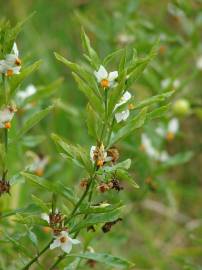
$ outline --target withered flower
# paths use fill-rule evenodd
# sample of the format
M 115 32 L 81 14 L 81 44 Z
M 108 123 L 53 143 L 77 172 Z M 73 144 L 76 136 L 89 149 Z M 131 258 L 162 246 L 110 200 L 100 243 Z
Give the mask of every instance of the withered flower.
M 123 220 L 120 218 L 118 218 L 118 219 L 112 222 L 108 222 L 103 225 L 102 227 L 102 231 L 105 233 L 109 232 L 110 231 L 112 226 L 121 221 Z
M 117 148 L 113 147 L 112 147 L 108 149 L 107 152 L 107 156 L 111 157 L 111 160 L 114 164 L 119 158 L 119 152 Z
M 114 179 L 111 180 L 109 184 L 111 185 L 111 189 L 115 189 L 115 190 L 119 191 L 124 189 L 122 185 L 121 185 L 119 180 L 114 178 Z

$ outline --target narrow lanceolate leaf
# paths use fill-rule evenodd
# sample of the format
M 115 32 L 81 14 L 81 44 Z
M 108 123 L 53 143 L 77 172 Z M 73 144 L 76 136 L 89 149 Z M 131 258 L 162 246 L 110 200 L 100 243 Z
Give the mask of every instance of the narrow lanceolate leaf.
M 112 137 L 110 144 L 110 146 L 115 144 L 116 143 L 120 140 L 126 137 L 132 133 L 136 129 L 141 127 L 144 123 L 146 118 L 147 112 L 147 108 L 143 108 L 145 109 L 142 109 L 138 115 L 137 115 L 123 127 Z
M 107 253 L 100 253 L 84 252 L 86 253 L 78 254 L 71 254 L 67 256 L 75 257 L 79 257 L 88 260 L 93 260 L 107 265 L 110 266 L 110 269 L 129 269 L 133 267 L 134 267 L 134 263 L 131 262 L 119 257 L 113 256 Z
M 7 50 L 3 53 L 7 54 L 5 53 L 10 53 L 12 49 L 14 42 L 15 42 L 18 35 L 22 29 L 23 25 L 29 20 L 32 18 L 35 13 L 34 11 L 33 13 L 32 13 L 27 17 L 16 24 L 13 28 L 9 29 L 9 30 L 6 36 L 6 40 L 4 41 L 5 46 L 5 50 Z
M 94 109 L 100 113 L 104 112 L 103 111 L 103 108 L 101 100 L 98 97 L 95 93 L 93 89 L 83 80 L 75 73 L 74 72 L 72 73 L 74 78 L 77 83 L 80 90 L 81 91 L 85 94 L 86 98 L 90 101 L 89 102 Z
M 111 172 L 115 171 L 119 169 L 124 169 L 128 170 L 130 168 L 131 164 L 131 159 L 128 159 L 124 161 L 116 164 L 117 165 L 111 166 L 104 166 L 102 170 L 101 169 L 101 173 L 103 171 L 107 172 Z
M 96 139 L 98 138 L 99 131 L 98 120 L 99 118 L 97 114 L 92 108 L 89 103 L 87 106 L 87 123 L 88 131 L 89 135 L 90 135 Z
M 84 167 L 90 172 L 92 171 L 92 162 L 91 162 L 89 157 L 89 153 L 87 153 L 86 149 L 78 145 L 76 146 L 69 144 L 62 139 L 62 138 L 55 134 L 52 134 L 51 136 L 55 143 L 63 149 L 67 155 L 67 157 L 75 163 L 77 163 L 79 166 Z
M 142 108 L 146 106 L 151 106 L 149 105 L 155 104 L 159 102 L 161 102 L 165 100 L 173 95 L 174 91 L 170 91 L 168 92 L 154 96 L 148 98 L 144 100 L 139 102 L 136 104 L 134 104 L 134 108 L 135 110 L 138 109 Z
M 85 70 L 81 65 L 74 63 L 68 60 L 59 54 L 55 52 L 54 54 L 57 60 L 58 60 L 64 64 L 80 77 L 83 79 L 88 86 L 88 87 L 92 89 L 95 95 L 97 95 L 97 97 L 102 98 L 94 76 L 93 72 L 89 71 L 90 70 Z
M 170 108 L 170 104 L 169 104 L 162 106 L 156 109 L 155 109 L 147 114 L 147 120 L 149 120 L 165 116 L 165 115 L 169 109 Z
M 127 81 L 127 88 L 131 86 L 132 84 L 133 83 L 138 80 L 141 75 L 145 69 L 151 61 L 156 55 L 157 54 L 158 46 L 159 41 L 156 41 L 156 42 L 152 48 L 151 49 L 149 55 L 144 58 L 136 60 L 136 57 L 133 63 L 133 59 L 131 64 L 128 68 L 128 73 L 129 77 Z
M 120 216 L 120 209 L 116 209 L 114 210 L 109 212 L 96 214 L 91 214 L 85 219 L 75 226 L 73 228 L 71 231 L 71 233 L 75 232 L 81 229 L 86 228 L 89 226 L 98 224 L 102 223 L 111 222 L 117 220 Z
M 29 204 L 29 205 L 23 208 L 19 208 L 12 210 L 4 211 L 4 212 L 0 214 L 0 219 L 12 216 L 18 214 L 38 214 L 42 211 L 41 210 L 37 205 L 33 204 Z
M 33 115 L 27 120 L 26 121 L 23 125 L 23 127 L 22 127 L 14 138 L 11 138 L 11 143 L 16 142 L 18 140 L 26 133 L 32 128 L 46 116 L 53 108 L 53 106 L 51 106 L 47 108 L 38 112 Z
M 77 199 L 74 194 L 73 191 L 65 186 L 60 182 L 59 181 L 55 182 L 48 180 L 45 179 L 29 173 L 22 172 L 21 175 L 25 177 L 25 179 L 38 186 L 50 192 L 52 192 L 59 195 L 63 197 L 69 201 L 74 205 Z
M 83 49 L 84 47 L 84 51 L 87 55 L 91 65 L 94 66 L 92 67 L 96 69 L 98 68 L 100 64 L 100 60 L 97 54 L 93 48 L 92 47 L 90 43 L 90 40 L 86 34 L 83 28 L 81 34 Z
M 20 86 L 24 79 L 25 79 L 31 74 L 38 69 L 42 62 L 43 61 L 38 61 L 33 64 L 29 66 L 22 70 L 20 74 L 13 76 L 13 77 L 10 82 L 10 87 L 9 98 L 12 98 L 14 96 L 16 89 Z

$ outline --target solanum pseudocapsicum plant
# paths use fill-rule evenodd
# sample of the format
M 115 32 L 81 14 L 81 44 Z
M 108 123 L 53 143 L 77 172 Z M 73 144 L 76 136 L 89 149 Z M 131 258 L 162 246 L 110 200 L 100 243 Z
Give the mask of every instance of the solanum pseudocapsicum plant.
M 101 204 L 96 197 L 97 192 L 104 193 L 112 189 L 119 192 L 122 188 L 122 181 L 127 181 L 137 188 L 138 186 L 128 172 L 131 163 L 130 159 L 122 160 L 122 157 L 117 148 L 116 144 L 125 138 L 143 125 L 145 121 L 161 116 L 165 112 L 168 107 L 164 102 L 172 93 L 168 92 L 147 99 L 140 102 L 136 102 L 130 91 L 130 87 L 139 77 L 156 53 L 157 44 L 154 45 L 148 55 L 143 58 L 138 58 L 135 50 L 120 50 L 111 54 L 101 61 L 94 49 L 91 46 L 90 41 L 84 31 L 82 31 L 82 40 L 84 51 L 84 57 L 87 62 L 84 66 L 71 62 L 55 52 L 56 58 L 72 70 L 73 76 L 79 88 L 84 94 L 88 101 L 87 110 L 87 125 L 89 134 L 93 139 L 93 146 L 87 146 L 73 145 L 68 143 L 62 138 L 56 134 L 52 134 L 52 138 L 62 152 L 61 156 L 65 159 L 71 160 L 77 166 L 84 170 L 86 177 L 81 183 L 84 191 L 80 198 L 77 198 L 72 191 L 71 187 L 66 187 L 59 181 L 52 183 L 40 177 L 26 173 L 22 173 L 28 180 L 53 193 L 52 208 L 50 212 L 42 216 L 46 223 L 51 229 L 53 233 L 53 237 L 46 247 L 39 252 L 34 258 L 27 263 L 23 269 L 28 269 L 34 263 L 38 261 L 39 257 L 50 249 L 61 248 L 64 253 L 58 257 L 50 268 L 53 269 L 61 264 L 66 257 L 70 257 L 96 261 L 105 263 L 113 267 L 124 269 L 130 268 L 133 264 L 123 259 L 104 253 L 87 252 L 85 240 L 82 237 L 82 230 L 87 229 L 94 229 L 95 225 L 102 224 L 103 233 L 109 231 L 112 226 L 122 219 L 123 214 L 122 211 L 123 203 L 121 202 L 114 204 L 110 201 Z M 73 206 L 68 215 L 64 215 L 60 210 L 60 206 L 55 198 L 61 196 L 70 201 Z M 82 253 L 70 253 L 73 244 L 85 245 Z M 118 58 L 121 59 L 115 72 L 110 70 L 109 64 Z M 42 201 L 34 200 L 43 209 L 48 208 Z M 76 260 L 77 268 L 80 264 L 80 259 L 78 265 Z M 80 240 L 77 239 L 80 233 Z

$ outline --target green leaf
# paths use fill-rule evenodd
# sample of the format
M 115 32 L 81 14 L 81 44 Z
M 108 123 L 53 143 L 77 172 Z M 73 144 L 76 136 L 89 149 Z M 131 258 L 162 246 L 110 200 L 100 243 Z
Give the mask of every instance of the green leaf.
M 85 214 L 89 214 L 104 213 L 114 211 L 116 209 L 121 207 L 122 206 L 123 206 L 121 202 L 117 203 L 112 205 L 110 205 L 103 203 L 99 204 L 101 205 L 93 206 L 89 206 L 89 204 L 88 203 L 82 204 L 80 208 L 79 209 L 79 213 Z
M 89 135 L 90 135 L 96 139 L 98 138 L 99 130 L 98 120 L 99 118 L 95 111 L 94 111 L 90 105 L 89 103 L 87 106 L 87 123 L 88 131 Z
M 38 112 L 37 112 L 33 115 L 27 120 L 26 121 L 23 125 L 23 127 L 22 127 L 14 138 L 11 138 L 11 142 L 9 143 L 13 143 L 17 141 L 18 140 L 33 127 L 45 117 L 53 108 L 53 106 L 49 106 L 49 107 L 45 109 Z
M 46 207 L 48 206 L 44 203 L 45 202 L 34 195 L 32 193 L 32 199 L 36 205 L 42 209 L 45 213 L 49 213 L 49 207 Z
M 140 109 L 146 106 L 151 106 L 149 105 L 155 104 L 159 102 L 161 102 L 165 100 L 173 95 L 174 91 L 171 91 L 161 94 L 150 97 L 142 101 L 137 103 L 138 104 L 134 104 L 135 108 L 134 106 L 135 111 L 136 109 Z
M 29 204 L 27 207 L 14 209 L 15 210 L 4 211 L 4 212 L 0 214 L 0 219 L 12 216 L 18 214 L 37 214 L 41 212 L 41 210 L 37 205 L 33 204 Z
M 135 58 L 132 62 L 130 66 L 129 65 L 128 70 L 127 74 L 129 75 L 129 77 L 127 81 L 127 88 L 131 86 L 132 84 L 133 83 L 138 80 L 141 75 L 152 59 L 156 56 L 158 49 L 159 40 L 157 40 L 151 49 L 149 55 L 144 58 L 140 59 L 137 60 L 135 56 Z
M 117 59 L 117 57 L 118 57 L 123 54 L 123 53 L 125 49 L 121 48 L 122 49 L 119 49 L 114 52 L 113 52 L 106 57 L 105 58 L 103 61 L 103 64 L 104 66 L 107 65 L 113 60 Z
M 54 54 L 57 60 L 58 60 L 64 64 L 68 67 L 75 73 L 84 80 L 86 85 L 88 85 L 89 88 L 92 89 L 96 96 L 100 98 L 101 99 L 102 97 L 93 73 L 93 72 L 86 70 L 81 65 L 71 62 L 62 56 L 55 52 Z
M 21 172 L 21 175 L 25 177 L 25 179 L 30 181 L 32 183 L 50 192 L 60 195 L 69 201 L 73 204 L 75 204 L 76 200 L 76 198 L 72 190 L 63 185 L 61 182 L 55 182 L 48 180 L 45 179 L 29 173 Z
M 96 111 L 97 111 L 102 114 L 103 112 L 103 107 L 102 102 L 95 93 L 93 89 L 85 82 L 75 73 L 74 72 L 72 73 L 75 80 L 76 81 L 81 92 L 83 92 L 91 105 L 94 109 Z
M 7 34 L 4 41 L 5 53 L 6 54 L 11 52 L 14 42 L 15 42 L 18 35 L 22 29 L 23 25 L 29 20 L 33 17 L 36 12 L 35 11 L 32 13 L 27 17 L 21 21 L 16 24 L 17 25 L 10 29 L 8 29 Z
M 80 166 L 85 167 L 90 173 L 92 170 L 92 162 L 91 162 L 89 157 L 89 153 L 87 153 L 86 149 L 78 145 L 76 146 L 74 146 L 65 142 L 64 140 L 57 135 L 55 134 L 51 134 L 51 136 L 55 143 L 63 149 L 69 158 L 71 160 L 74 162 L 76 161 Z
M 137 115 L 123 127 L 113 136 L 111 140 L 110 145 L 111 146 L 118 142 L 120 140 L 126 137 L 132 133 L 135 129 L 139 128 L 143 125 L 146 118 L 147 112 L 147 108 L 145 108 L 141 110 L 138 115 Z
M 168 104 L 163 106 L 162 106 L 156 109 L 155 109 L 147 114 L 147 121 L 153 119 L 159 118 L 165 116 L 165 115 L 169 109 L 170 108 L 170 104 Z
M 134 264 L 122 258 L 113 256 L 107 253 L 100 253 L 84 252 L 86 253 L 78 254 L 71 254 L 67 256 L 75 257 L 79 257 L 84 259 L 97 261 L 97 262 L 105 264 L 111 267 L 114 269 L 129 269 L 135 266 L 134 265 Z
M 133 178 L 126 170 L 118 169 L 116 172 L 116 174 L 119 180 L 122 180 L 127 181 L 135 188 L 139 188 L 139 186 L 135 181 Z
M 31 74 L 38 69 L 42 62 L 40 59 L 39 61 L 38 61 L 22 70 L 20 74 L 13 76 L 10 81 L 10 86 L 9 99 L 11 99 L 15 94 L 16 89 L 20 86 L 24 79 L 25 79 Z
M 86 34 L 83 28 L 81 34 L 82 43 L 84 50 L 87 54 L 88 58 L 89 56 L 90 64 L 96 69 L 98 68 L 100 64 L 100 60 L 97 54 L 93 48 L 91 47 L 90 40 Z
M 119 208 L 112 211 L 104 213 L 95 214 L 91 214 L 85 219 L 81 221 L 81 222 L 74 226 L 72 230 L 71 229 L 71 233 L 78 231 L 89 226 L 94 225 L 101 223 L 111 222 L 118 219 L 120 214 L 120 210 Z
M 117 170 L 118 169 L 124 169 L 128 170 L 130 168 L 131 164 L 131 159 L 127 159 L 127 160 L 120 162 L 112 166 L 105 166 L 100 170 L 98 171 L 101 172 L 113 172 Z

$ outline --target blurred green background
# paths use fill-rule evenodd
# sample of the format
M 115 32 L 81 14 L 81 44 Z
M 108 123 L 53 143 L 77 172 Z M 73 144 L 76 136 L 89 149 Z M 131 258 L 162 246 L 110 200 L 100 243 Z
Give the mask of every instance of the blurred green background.
M 31 83 L 38 87 L 47 85 L 62 77 L 64 82 L 56 84 L 56 90 L 51 97 L 37 103 L 34 109 L 51 104 L 56 104 L 54 111 L 40 124 L 32 130 L 31 136 L 45 135 L 41 142 L 31 147 L 34 152 L 49 156 L 50 161 L 45 171 L 45 177 L 53 179 L 60 179 L 68 186 L 78 188 L 80 180 L 84 175 L 69 162 L 63 162 L 50 138 L 50 133 L 55 132 L 66 138 L 73 143 L 78 143 L 89 147 L 94 143 L 88 135 L 85 123 L 85 113 L 86 99 L 78 90 L 67 68 L 57 62 L 52 53 L 56 51 L 73 61 L 83 62 L 80 35 L 82 25 L 88 34 L 94 47 L 102 58 L 116 49 L 128 46 L 135 47 L 139 55 L 145 55 L 156 39 L 160 38 L 159 54 L 136 84 L 129 90 L 139 99 L 163 92 L 162 81 L 169 78 L 173 84 L 166 86 L 176 90 L 170 105 L 170 109 L 164 119 L 156 120 L 118 146 L 123 156 L 132 158 L 133 162 L 132 172 L 136 181 L 140 186 L 140 190 L 134 190 L 126 186 L 125 191 L 118 195 L 127 202 L 124 219 L 109 235 L 98 234 L 92 244 L 95 250 L 112 252 L 113 254 L 122 255 L 134 261 L 138 270 L 147 269 L 157 270 L 202 269 L 202 187 L 201 171 L 202 163 L 202 94 L 201 90 L 202 80 L 202 68 L 198 67 L 197 63 L 202 55 L 202 0 L 196 0 L 161 1 L 155 0 L 101 0 L 59 0 L 55 1 L 41 0 L 30 1 L 24 0 L 0 0 L 0 16 L 8 18 L 13 24 L 35 11 L 35 15 L 25 26 L 17 41 L 23 62 L 27 63 L 42 58 L 43 63 L 39 71 L 21 87 L 25 87 Z M 161 166 L 148 159 L 140 152 L 140 135 L 143 131 L 155 138 L 154 131 L 159 122 L 165 123 L 174 116 L 179 118 L 180 124 L 180 132 L 173 142 L 164 142 L 160 147 L 167 150 L 170 154 L 182 153 L 182 159 L 166 166 Z M 30 149 L 30 144 L 22 143 L 21 153 L 17 148 L 11 150 L 10 158 L 11 170 L 15 175 L 26 166 L 26 151 Z M 30 195 L 27 183 L 16 184 L 16 197 L 9 199 L 13 208 L 24 206 Z M 187 100 L 191 108 L 189 113 L 180 115 L 172 108 L 176 101 L 183 98 Z M 0 246 L 2 265 L 5 264 L 3 257 L 13 256 L 14 261 L 18 255 L 12 255 L 12 250 L 2 250 Z M 12 163 L 16 156 L 21 157 L 22 162 Z M 39 194 L 46 201 L 50 200 L 47 194 Z M 174 80 L 180 81 L 179 87 L 174 86 Z M 18 176 L 13 182 L 20 183 Z M 105 268 L 97 264 L 96 269 Z M 148 184 L 148 176 L 153 182 Z M 36 190 L 32 188 L 32 193 L 35 194 Z M 82 269 L 89 269 L 87 265 Z

